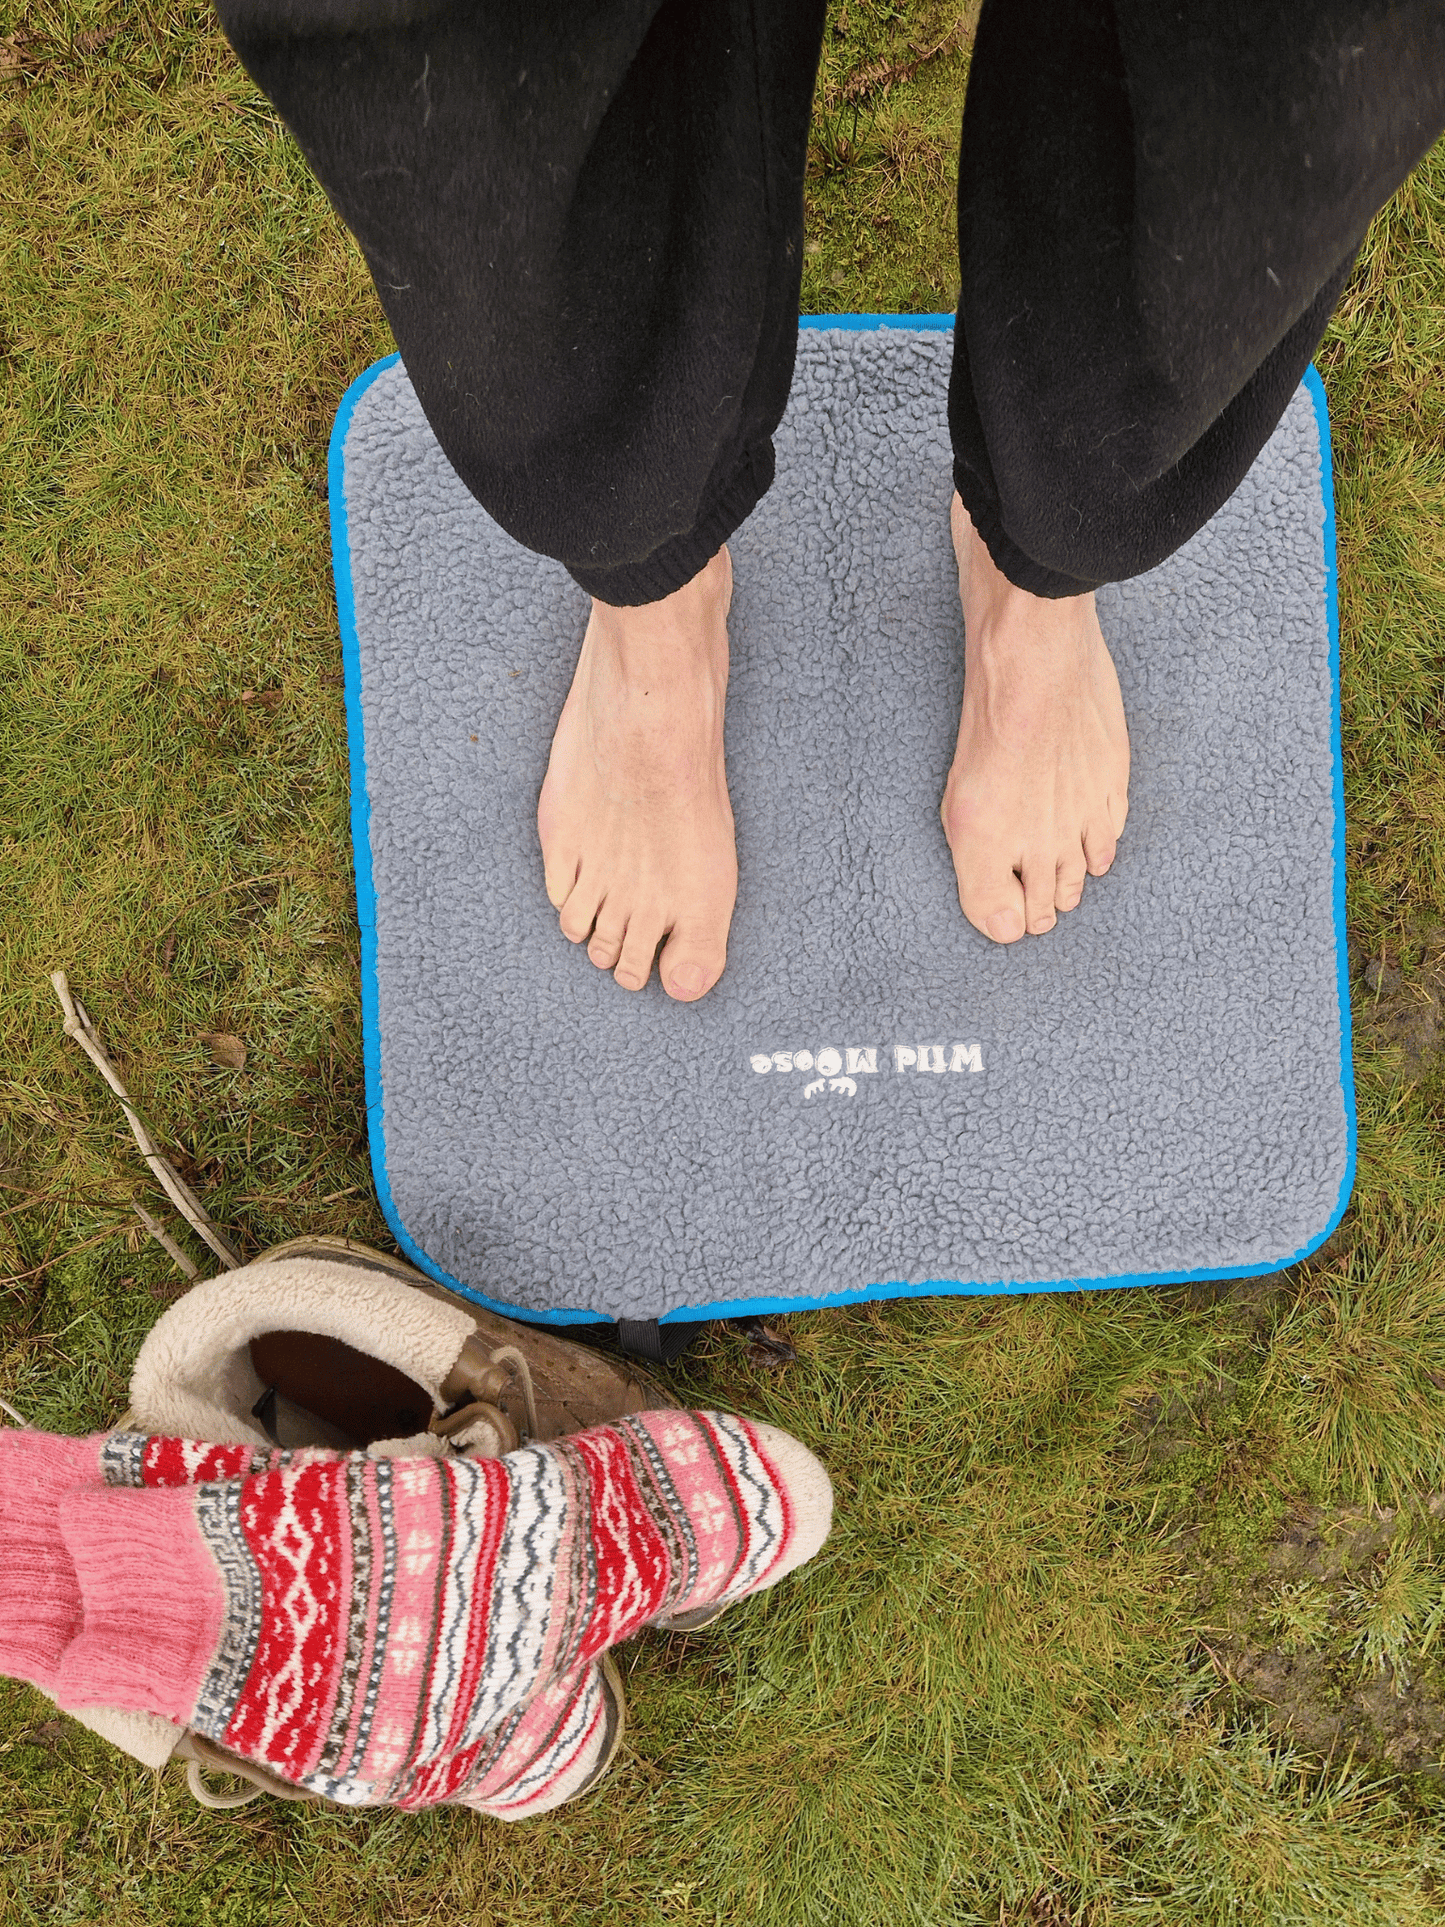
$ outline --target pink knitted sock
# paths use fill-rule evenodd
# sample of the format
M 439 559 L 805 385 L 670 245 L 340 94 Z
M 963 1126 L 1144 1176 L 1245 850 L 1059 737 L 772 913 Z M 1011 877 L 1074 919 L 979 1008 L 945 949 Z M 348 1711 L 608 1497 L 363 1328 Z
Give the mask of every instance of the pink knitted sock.
M 102 1437 L 73 1439 L 27 1430 L 0 1430 L 0 1672 L 50 1691 L 59 1659 L 78 1629 L 81 1608 L 79 1586 L 59 1528 L 57 1505 L 66 1489 L 88 1480 L 99 1483 L 98 1458 Z
M 58 1658 L 79 1629 L 81 1606 L 78 1583 L 59 1528 L 58 1509 L 65 1492 L 81 1486 L 101 1490 L 108 1484 L 189 1484 L 233 1477 L 283 1462 L 283 1455 L 264 1447 L 200 1445 L 180 1440 L 146 1440 L 132 1435 L 99 1433 L 76 1439 L 33 1430 L 0 1428 L 0 1672 L 52 1692 Z
M 61 1662 L 55 1689 L 62 1706 L 102 1704 L 151 1710 L 334 1800 L 414 1806 L 449 1801 L 534 1812 L 597 1752 L 602 1692 L 590 1662 L 651 1619 L 761 1589 L 813 1554 L 827 1532 L 832 1496 L 822 1466 L 787 1435 L 733 1417 L 656 1411 L 496 1460 L 372 1460 L 319 1455 L 228 1483 L 136 1492 L 79 1490 L 62 1504 L 61 1525 L 84 1595 L 84 1628 Z M 144 1470 L 193 1448 L 134 1441 L 135 1464 Z M 530 1746 L 537 1770 L 518 1767 Z

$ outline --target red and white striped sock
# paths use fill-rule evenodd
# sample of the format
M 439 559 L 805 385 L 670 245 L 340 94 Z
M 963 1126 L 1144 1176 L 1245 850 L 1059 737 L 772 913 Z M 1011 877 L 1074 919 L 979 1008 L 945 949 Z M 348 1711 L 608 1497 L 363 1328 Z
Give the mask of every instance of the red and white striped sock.
M 163 1488 L 170 1479 L 180 1487 L 278 1467 L 297 1455 L 245 1447 L 211 1447 L 178 1440 L 145 1440 L 146 1451 L 138 1456 L 134 1439 L 101 1434 L 78 1440 L 30 1431 L 0 1431 L 0 1672 L 57 1695 L 61 1657 L 74 1645 L 67 1676 L 73 1685 L 87 1665 L 81 1587 L 58 1521 L 62 1504 L 77 1492 L 104 1493 L 103 1458 L 110 1451 L 113 1471 L 144 1456 L 148 1483 Z M 506 1820 L 530 1817 L 573 1797 L 584 1788 L 609 1750 L 616 1709 L 610 1705 L 594 1663 L 550 1684 L 499 1729 L 477 1782 L 463 1801 Z M 186 1615 L 155 1618 L 139 1627 L 123 1602 L 107 1604 L 107 1625 L 130 1619 L 132 1635 L 164 1645 L 178 1633 L 182 1641 L 196 1634 Z M 174 1572 L 171 1544 L 163 1532 L 151 1581 L 162 1591 L 187 1574 Z M 114 1682 L 143 1708 L 151 1706 L 148 1670 L 141 1666 L 138 1695 L 136 1676 Z
M 611 1706 L 603 1686 L 601 1665 L 592 1662 L 553 1682 L 537 1693 L 496 1738 L 495 1750 L 486 1766 L 479 1766 L 469 1787 L 456 1801 L 497 1818 L 511 1820 L 530 1817 L 565 1803 L 584 1790 L 612 1749 L 612 1720 L 621 1710 Z
M 53 1670 L 58 1702 L 153 1711 L 324 1796 L 355 1804 L 460 1802 L 512 1817 L 556 1804 L 585 1782 L 606 1741 L 606 1697 L 594 1670 L 597 1657 L 649 1621 L 761 1590 L 812 1555 L 827 1533 L 832 1495 L 822 1466 L 786 1434 L 733 1417 L 658 1411 L 494 1460 L 370 1460 L 360 1455 L 272 1454 L 117 1436 L 99 1453 L 109 1481 L 150 1490 L 75 1489 L 59 1503 L 60 1529 L 79 1581 L 85 1624 Z

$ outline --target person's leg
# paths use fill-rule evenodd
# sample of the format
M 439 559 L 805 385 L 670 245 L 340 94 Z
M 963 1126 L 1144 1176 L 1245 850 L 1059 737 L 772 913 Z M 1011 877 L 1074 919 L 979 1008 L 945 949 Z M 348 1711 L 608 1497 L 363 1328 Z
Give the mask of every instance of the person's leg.
M 1005 939 L 1048 928 L 1110 862 L 1126 805 L 1128 746 L 1117 682 L 1093 609 L 1093 588 L 1153 568 L 1193 535 L 1237 487 L 1292 396 L 1346 280 L 1369 220 L 1445 125 L 1445 11 L 1436 0 L 1325 0 L 1304 10 L 1286 0 L 1202 0 L 1183 13 L 1142 0 L 1046 0 L 1030 9 L 984 0 L 964 116 L 959 179 L 960 295 L 950 407 L 957 492 L 954 515 L 967 634 L 966 688 L 958 752 L 942 805 L 965 912 L 978 927 Z
M 550 8 L 513 0 L 481 8 L 462 0 L 217 0 L 223 26 L 247 68 L 275 103 L 364 252 L 424 412 L 458 474 L 491 515 L 524 545 L 558 559 L 596 600 L 538 812 L 549 891 L 567 934 L 630 989 L 643 986 L 661 940 L 663 986 L 684 999 L 704 993 L 722 970 L 737 873 L 722 751 L 728 569 L 723 545 L 772 481 L 772 434 L 786 401 L 796 344 L 806 137 L 824 0 L 578 0 Z

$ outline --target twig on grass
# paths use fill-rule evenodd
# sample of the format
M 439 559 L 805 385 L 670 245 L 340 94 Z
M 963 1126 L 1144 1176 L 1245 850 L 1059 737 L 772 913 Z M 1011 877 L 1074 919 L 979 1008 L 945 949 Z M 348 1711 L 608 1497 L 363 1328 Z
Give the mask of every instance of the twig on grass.
M 1236 1687 L 1240 1684 L 1232 1670 L 1205 1640 L 1196 1633 L 1197 1642 L 1208 1656 L 1218 1675 L 1231 1687 Z
M 132 1106 L 129 1095 L 104 1049 L 82 1005 L 71 993 L 65 971 L 52 971 L 51 980 L 65 1015 L 64 1031 L 83 1047 L 116 1096 L 143 1157 L 181 1215 L 205 1241 L 228 1269 L 241 1265 L 240 1254 L 230 1245 L 201 1203 L 162 1154 Z
M 46 1191 L 26 1192 L 21 1202 L 11 1205 L 0 1207 L 0 1218 L 17 1215 L 35 1208 L 41 1203 L 59 1206 L 78 1206 L 114 1208 L 128 1202 L 126 1198 L 100 1197 L 81 1195 L 69 1197 Z M 19 1191 L 20 1187 L 0 1184 L 0 1190 Z
M 22 1213 L 33 1208 L 34 1201 L 43 1198 L 45 1194 L 41 1193 L 32 1193 L 23 1201 L 0 1209 L 0 1219 Z
M 199 1275 L 198 1269 L 180 1247 L 172 1240 L 158 1221 L 138 1202 L 132 1201 L 132 1208 L 150 1235 L 169 1255 L 188 1281 L 194 1281 Z
M 965 17 L 956 22 L 930 47 L 915 50 L 912 60 L 896 61 L 881 59 L 855 71 L 836 90 L 837 96 L 847 103 L 861 99 L 873 92 L 881 91 L 885 97 L 893 87 L 911 81 L 919 71 L 953 43 L 966 39 L 971 30 L 971 21 Z

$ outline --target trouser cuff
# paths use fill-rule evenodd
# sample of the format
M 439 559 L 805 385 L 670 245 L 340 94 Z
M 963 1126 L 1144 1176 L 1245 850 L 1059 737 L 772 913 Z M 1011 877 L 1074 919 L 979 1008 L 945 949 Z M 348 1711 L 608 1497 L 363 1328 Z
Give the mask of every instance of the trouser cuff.
M 772 483 L 776 464 L 771 439 L 746 454 L 738 470 L 690 531 L 670 538 L 643 560 L 604 568 L 569 568 L 569 572 L 582 588 L 602 602 L 617 606 L 636 606 L 662 600 L 696 576 L 748 516 Z
M 1099 581 L 1081 578 L 1048 568 L 1027 556 L 1004 532 L 996 506 L 967 466 L 956 461 L 954 467 L 954 481 L 962 502 L 996 566 L 1012 584 L 1044 599 L 1060 599 L 1082 595 L 1103 586 Z

